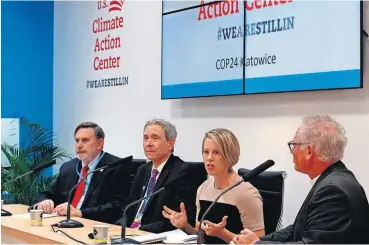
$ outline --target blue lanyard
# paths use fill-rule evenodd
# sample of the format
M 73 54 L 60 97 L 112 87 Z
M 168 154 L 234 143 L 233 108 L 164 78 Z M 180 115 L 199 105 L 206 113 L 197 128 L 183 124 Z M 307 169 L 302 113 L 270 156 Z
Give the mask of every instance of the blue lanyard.
M 77 162 L 76 167 L 76 172 L 78 175 L 80 180 L 81 178 L 83 182 L 84 180 L 87 187 L 89 185 L 88 178 L 88 177 L 85 179 L 83 178 L 81 173 L 82 171 L 82 167 L 81 169 L 81 172 L 79 172 L 78 171 L 78 163 L 80 162 Z M 100 160 L 101 160 L 105 153 L 103 150 L 99 157 L 96 161 L 96 165 L 94 166 L 97 166 Z

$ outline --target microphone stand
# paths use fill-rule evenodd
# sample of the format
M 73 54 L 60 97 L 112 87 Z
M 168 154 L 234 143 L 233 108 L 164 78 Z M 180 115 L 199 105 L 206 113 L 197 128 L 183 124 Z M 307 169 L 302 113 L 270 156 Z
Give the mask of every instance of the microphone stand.
M 34 170 L 31 170 L 31 171 L 24 174 L 3 184 L 4 185 L 8 184 L 9 183 L 13 182 L 21 178 L 30 174 L 34 172 Z M 1 210 L 1 216 L 12 216 L 12 212 L 11 214 L 9 211 L 2 209 Z
M 1 210 L 1 216 L 12 216 L 12 213 L 6 210 L 2 209 Z
M 111 244 L 142 244 L 134 239 L 126 238 L 126 227 L 127 217 L 126 213 L 129 208 L 137 204 L 142 202 L 142 201 L 151 197 L 165 190 L 165 187 L 163 187 L 151 194 L 138 200 L 131 203 L 124 208 L 123 212 L 123 216 L 121 226 L 121 238 L 113 239 L 111 240 Z
M 37 167 L 26 173 L 21 175 L 14 179 L 10 180 L 9 181 L 4 183 L 3 185 L 5 185 L 15 181 L 24 177 L 25 176 L 29 175 L 29 174 L 38 172 L 55 164 L 56 164 L 56 160 L 52 160 L 52 161 L 48 163 L 41 166 Z M 12 213 L 6 210 L 2 209 L 1 210 L 1 216 L 12 216 Z
M 201 227 L 204 220 L 206 216 L 215 204 L 223 194 L 224 194 L 235 187 L 239 185 L 243 182 L 244 182 L 244 179 L 242 179 L 232 185 L 220 193 L 210 206 L 208 208 L 203 215 L 200 221 L 199 226 L 198 235 L 197 244 L 204 244 L 205 242 L 204 236 L 205 232 L 203 231 Z
M 22 175 L 17 177 L 17 178 L 11 180 L 3 184 L 4 185 L 8 184 L 9 183 L 13 182 L 21 178 L 30 174 L 34 172 L 34 170 L 30 170 L 32 171 L 26 173 Z
M 70 212 L 71 198 L 73 190 L 75 190 L 75 189 L 81 182 L 86 180 L 88 176 L 89 175 L 93 173 L 98 171 L 102 171 L 106 168 L 110 166 L 107 165 L 106 166 L 96 169 L 87 174 L 85 177 L 80 179 L 74 187 L 70 190 L 68 198 L 67 211 L 67 217 L 66 219 L 59 222 L 58 225 L 59 228 L 77 228 L 84 227 L 84 225 L 80 222 L 75 220 L 71 220 L 70 217 Z
M 35 172 L 36 171 L 32 170 L 31 171 L 24 174 L 3 184 L 4 185 L 8 184 L 22 178 L 23 177 Z M 1 216 L 12 216 L 12 212 L 11 214 L 9 211 L 2 209 L 1 210 Z

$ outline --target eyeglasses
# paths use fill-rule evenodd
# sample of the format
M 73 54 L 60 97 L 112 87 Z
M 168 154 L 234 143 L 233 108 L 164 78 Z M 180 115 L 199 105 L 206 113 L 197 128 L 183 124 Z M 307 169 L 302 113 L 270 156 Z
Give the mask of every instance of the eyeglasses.
M 300 145 L 309 144 L 307 143 L 296 143 L 292 141 L 291 141 L 287 143 L 289 147 L 291 154 L 293 151 L 293 146 L 296 145 Z

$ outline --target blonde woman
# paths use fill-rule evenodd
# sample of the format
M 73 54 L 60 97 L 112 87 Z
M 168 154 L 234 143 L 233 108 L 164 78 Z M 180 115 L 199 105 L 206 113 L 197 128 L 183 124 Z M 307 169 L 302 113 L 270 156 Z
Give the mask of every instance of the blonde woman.
M 197 234 L 199 227 L 199 223 L 204 213 L 213 201 L 222 191 L 241 179 L 233 169 L 233 166 L 238 162 L 240 153 L 240 148 L 238 140 L 232 132 L 226 129 L 213 129 L 205 134 L 202 145 L 202 154 L 206 170 L 209 175 L 213 177 L 206 181 L 198 188 L 196 200 L 197 212 L 197 218 L 196 226 L 192 227 L 188 222 L 185 207 L 183 203 L 180 204 L 180 212 L 175 212 L 164 205 L 163 216 L 170 220 L 173 226 L 183 230 L 188 234 Z M 262 199 L 257 189 L 250 184 L 244 182 L 223 195 L 206 216 L 201 228 L 205 231 L 205 244 L 213 244 L 228 243 L 245 228 L 251 230 L 260 236 L 264 236 L 264 228 Z

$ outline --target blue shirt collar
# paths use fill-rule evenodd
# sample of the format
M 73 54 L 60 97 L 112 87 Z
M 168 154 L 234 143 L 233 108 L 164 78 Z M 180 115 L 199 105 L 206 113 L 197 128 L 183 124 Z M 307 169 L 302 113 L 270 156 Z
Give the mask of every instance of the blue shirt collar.
M 99 162 L 100 161 L 97 161 L 101 155 L 102 153 L 101 151 L 100 154 L 97 155 L 95 159 L 92 160 L 88 166 L 90 171 L 93 171 L 96 167 Z M 87 165 L 82 161 L 82 168 Z

